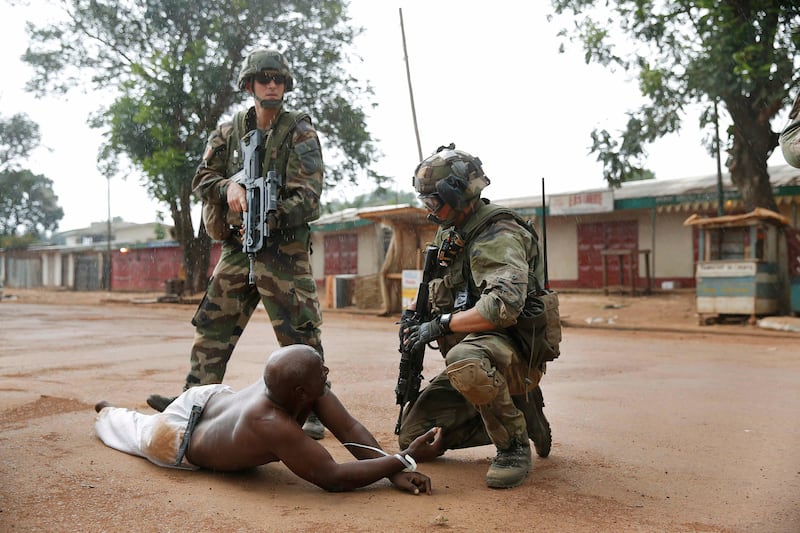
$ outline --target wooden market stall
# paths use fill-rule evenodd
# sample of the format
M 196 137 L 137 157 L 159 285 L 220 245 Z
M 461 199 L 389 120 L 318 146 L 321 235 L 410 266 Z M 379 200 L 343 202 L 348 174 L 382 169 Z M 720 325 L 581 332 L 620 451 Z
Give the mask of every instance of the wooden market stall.
M 397 208 L 359 214 L 359 217 L 372 220 L 391 227 L 392 235 L 380 273 L 380 284 L 382 307 L 379 314 L 384 316 L 402 311 L 402 271 L 412 269 L 420 269 L 422 254 L 426 244 L 432 241 L 438 226 L 426 218 L 427 211 L 417 207 L 399 207 Z
M 789 220 L 782 215 L 763 208 L 757 208 L 749 213 L 714 217 L 691 216 L 684 221 L 684 225 L 696 227 L 698 231 L 698 254 L 696 268 L 696 301 L 699 320 L 702 325 L 729 315 L 746 316 L 752 325 L 758 316 L 784 314 L 789 311 L 789 297 L 790 277 L 786 235 L 784 230 L 789 227 Z

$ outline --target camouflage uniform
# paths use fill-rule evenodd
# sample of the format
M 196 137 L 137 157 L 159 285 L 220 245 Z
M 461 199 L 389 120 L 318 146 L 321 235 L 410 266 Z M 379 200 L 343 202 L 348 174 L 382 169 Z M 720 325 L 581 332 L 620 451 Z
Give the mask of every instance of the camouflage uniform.
M 476 357 L 492 377 L 498 394 L 488 403 L 476 406 L 454 387 L 446 370 L 434 378 L 404 415 L 399 435 L 400 448 L 404 448 L 415 438 L 434 426 L 442 426 L 445 448 L 450 449 L 494 444 L 499 449 L 507 449 L 513 438 L 527 441 L 525 416 L 521 410 L 528 391 L 539 393 L 537 386 L 544 369 L 543 364 L 530 364 L 535 358 L 528 357 L 512 330 L 525 305 L 528 293 L 541 286 L 543 267 L 539 258 L 537 237 L 507 210 L 479 199 L 477 209 L 460 228 L 439 228 L 434 244 L 441 249 L 457 229 L 465 242 L 464 249 L 456 255 L 448 266 L 440 268 L 430 286 L 432 313 L 437 315 L 476 307 L 481 315 L 496 326 L 496 330 L 466 334 L 451 334 L 437 340 L 448 367 L 460 361 Z M 539 351 L 537 334 L 532 350 Z
M 792 167 L 800 168 L 800 94 L 798 94 L 789 115 L 789 122 L 779 136 L 779 142 L 785 159 Z
M 186 387 L 221 382 L 233 350 L 260 300 L 266 309 L 280 345 L 307 344 L 323 353 L 320 334 L 321 313 L 310 261 L 310 229 L 307 223 L 319 217 L 319 205 L 323 184 L 323 164 L 320 144 L 315 130 L 306 116 L 281 109 L 271 128 L 273 134 L 283 130 L 288 132 L 285 141 L 269 134 L 264 165 L 273 164 L 285 181 L 278 194 L 277 227 L 273 229 L 266 245 L 256 256 L 255 287 L 248 284 L 249 260 L 236 236 L 228 237 L 222 244 L 222 252 L 202 301 L 192 321 L 196 332 L 191 354 L 191 368 L 186 380 Z M 232 122 L 222 124 L 210 135 L 203 160 L 193 180 L 194 192 L 206 202 L 225 202 L 230 176 L 243 167 L 243 160 L 239 145 L 240 137 L 256 127 L 255 107 L 238 113 Z

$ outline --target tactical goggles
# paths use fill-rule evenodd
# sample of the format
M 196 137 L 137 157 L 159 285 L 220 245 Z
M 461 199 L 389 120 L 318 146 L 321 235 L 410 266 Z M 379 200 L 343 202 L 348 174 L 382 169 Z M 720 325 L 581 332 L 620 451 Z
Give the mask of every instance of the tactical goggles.
M 272 81 L 277 85 L 282 85 L 285 83 L 286 79 L 285 75 L 278 73 L 273 73 L 261 72 L 253 76 L 255 81 L 261 84 L 266 85 Z
M 444 204 L 441 198 L 438 193 L 433 193 L 431 194 L 419 195 L 418 198 L 426 209 L 431 213 L 435 213 L 439 211 Z

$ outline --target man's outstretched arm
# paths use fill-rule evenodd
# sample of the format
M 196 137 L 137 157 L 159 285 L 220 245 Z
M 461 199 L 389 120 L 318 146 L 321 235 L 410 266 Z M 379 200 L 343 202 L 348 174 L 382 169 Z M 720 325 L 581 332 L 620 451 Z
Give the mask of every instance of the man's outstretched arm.
M 271 436 L 271 441 L 275 443 L 274 451 L 287 467 L 300 477 L 328 491 L 347 491 L 366 486 L 387 476 L 397 487 L 416 494 L 423 492 L 431 494 L 430 478 L 418 472 L 403 472 L 408 463 L 392 455 L 385 456 L 371 449 L 349 446 L 352 454 L 359 460 L 341 463 L 337 463 L 323 446 L 306 435 L 297 424 L 288 419 L 281 423 L 279 430 L 281 438 L 275 438 L 275 432 Z M 369 431 L 349 414 L 333 393 L 328 392 L 317 402 L 314 409 L 320 419 L 340 441 L 356 443 L 376 448 L 380 446 Z M 440 440 L 435 432 L 431 431 L 429 435 L 420 438 L 402 453 L 421 456 L 426 460 L 435 456 L 434 452 L 427 450 L 433 446 L 425 443 L 426 439 L 432 442 Z M 274 426 L 270 431 L 276 431 Z

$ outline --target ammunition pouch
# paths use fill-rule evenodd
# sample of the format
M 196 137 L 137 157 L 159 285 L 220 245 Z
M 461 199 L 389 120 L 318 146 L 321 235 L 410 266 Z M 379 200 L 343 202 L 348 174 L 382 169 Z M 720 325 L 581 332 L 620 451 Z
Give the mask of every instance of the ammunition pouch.
M 507 332 L 519 346 L 523 358 L 527 360 L 531 367 L 544 371 L 546 362 L 554 360 L 560 356 L 561 329 L 558 296 L 555 291 L 545 291 L 537 295 L 534 291 L 528 294 L 523 310 L 520 314 L 515 325 L 508 328 Z

